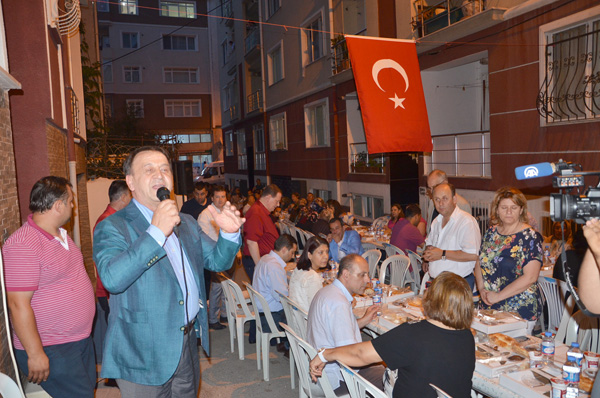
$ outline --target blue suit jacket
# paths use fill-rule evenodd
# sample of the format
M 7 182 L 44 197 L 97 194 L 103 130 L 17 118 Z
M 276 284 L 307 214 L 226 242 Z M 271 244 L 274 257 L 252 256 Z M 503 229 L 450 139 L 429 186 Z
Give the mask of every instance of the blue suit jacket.
M 360 235 L 356 231 L 352 230 L 347 230 L 344 234 L 344 238 L 341 247 L 341 249 L 344 253 L 349 254 L 354 253 L 362 255 L 365 249 L 362 247 Z M 330 256 L 334 261 L 339 263 L 338 252 L 338 243 L 332 239 L 329 246 L 329 250 Z
M 135 383 L 147 385 L 161 385 L 168 381 L 177 368 L 182 350 L 185 313 L 184 297 L 166 252 L 146 231 L 150 225 L 133 202 L 125 208 L 98 224 L 94 236 L 94 259 L 105 288 L 111 293 L 109 321 L 105 341 L 101 376 L 108 378 L 121 378 Z M 229 269 L 241 244 L 221 238 L 215 244 L 203 233 L 194 219 L 187 214 L 181 214 L 180 241 L 193 273 L 200 297 L 200 310 L 196 318 L 195 327 L 205 350 L 209 352 L 208 326 L 203 268 L 218 272 Z

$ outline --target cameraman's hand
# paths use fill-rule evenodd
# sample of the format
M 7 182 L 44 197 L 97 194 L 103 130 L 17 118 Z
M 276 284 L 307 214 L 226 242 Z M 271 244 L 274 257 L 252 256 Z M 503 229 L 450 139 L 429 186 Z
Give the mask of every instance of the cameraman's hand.
M 589 246 L 589 248 L 596 260 L 596 262 L 600 263 L 600 219 L 591 219 L 593 220 L 588 220 L 583 228 L 584 236 L 585 236 Z

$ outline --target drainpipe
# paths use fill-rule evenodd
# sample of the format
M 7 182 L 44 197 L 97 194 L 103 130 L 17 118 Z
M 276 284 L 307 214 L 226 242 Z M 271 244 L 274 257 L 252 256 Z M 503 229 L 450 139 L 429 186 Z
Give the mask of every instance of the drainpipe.
M 74 208 L 73 211 L 73 241 L 81 248 L 79 217 L 78 192 L 77 185 L 77 176 L 74 135 L 73 116 L 71 106 L 71 98 L 66 98 L 65 91 L 69 89 L 70 95 L 74 95 L 73 89 L 65 84 L 68 82 L 70 86 L 72 81 L 71 76 L 69 42 L 69 38 L 65 37 L 66 45 L 58 45 L 61 51 L 64 47 L 64 52 L 61 52 L 62 56 L 62 61 L 60 65 L 63 82 L 61 91 L 61 95 L 63 102 L 63 116 L 67 130 L 67 142 L 68 162 L 69 180 L 72 186 Z M 63 66 L 66 60 L 67 71 Z

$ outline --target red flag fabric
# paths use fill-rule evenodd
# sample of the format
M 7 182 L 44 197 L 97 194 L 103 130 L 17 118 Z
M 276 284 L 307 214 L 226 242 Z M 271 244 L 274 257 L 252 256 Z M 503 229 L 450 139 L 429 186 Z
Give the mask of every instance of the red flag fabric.
M 387 152 L 431 152 L 433 147 L 416 48 L 414 41 L 360 36 L 345 35 L 358 95 L 369 154 Z

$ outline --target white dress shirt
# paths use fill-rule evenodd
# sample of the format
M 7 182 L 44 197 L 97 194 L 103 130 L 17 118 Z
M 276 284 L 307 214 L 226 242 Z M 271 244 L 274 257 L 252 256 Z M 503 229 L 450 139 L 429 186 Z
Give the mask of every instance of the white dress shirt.
M 442 228 L 443 216 L 438 216 L 433 222 L 431 226 L 431 230 L 426 240 L 426 245 L 431 245 L 443 250 L 460 250 L 466 253 L 473 254 L 478 254 L 481 242 L 481 236 L 479 227 L 474 217 L 462 210 L 456 206 L 447 224 Z M 432 278 L 436 277 L 441 273 L 445 271 L 450 271 L 463 277 L 470 275 L 473 271 L 476 261 L 461 262 L 449 260 L 439 260 L 430 262 L 429 267 L 429 273 Z
M 337 278 L 333 283 L 321 289 L 315 296 L 310 307 L 308 315 L 308 342 L 317 349 L 324 348 L 333 348 L 362 342 L 359 326 L 352 310 L 352 296 Z M 337 389 L 343 379 L 338 365 L 334 362 L 330 362 L 324 367 L 333 389 Z

